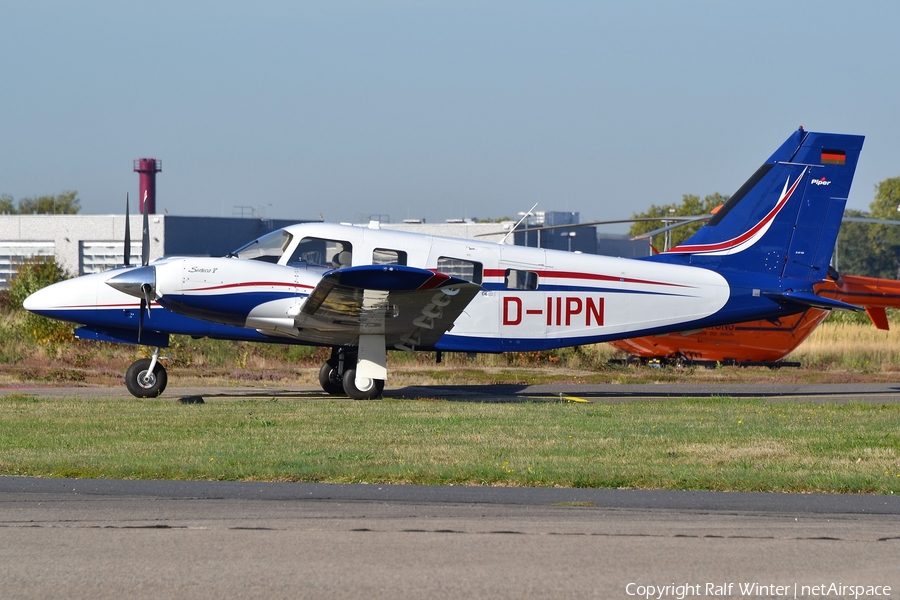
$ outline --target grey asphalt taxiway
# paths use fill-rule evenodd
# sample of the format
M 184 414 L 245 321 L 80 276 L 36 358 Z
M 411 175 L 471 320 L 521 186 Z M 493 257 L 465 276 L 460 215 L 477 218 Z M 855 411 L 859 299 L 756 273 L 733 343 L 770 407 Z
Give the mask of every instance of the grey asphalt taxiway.
M 568 383 L 531 385 L 525 384 L 469 385 L 420 385 L 385 389 L 384 396 L 391 399 L 439 399 L 462 402 L 509 402 L 579 400 L 595 402 L 661 401 L 685 398 L 756 398 L 771 401 L 830 403 L 842 404 L 852 402 L 891 404 L 900 402 L 900 383 L 885 383 L 811 384 L 799 383 L 736 383 L 588 384 Z M 323 399 L 333 401 L 340 398 L 327 395 L 320 388 L 267 386 L 243 387 L 190 387 L 168 386 L 163 398 L 199 397 L 212 400 L 244 399 L 248 398 Z M 123 387 L 69 387 L 23 385 L 0 388 L 0 395 L 18 394 L 45 397 L 116 398 L 136 401 Z
M 859 597 L 900 599 L 900 497 L 867 495 L 777 494 L 620 490 L 222 482 L 84 480 L 0 477 L 0 597 L 7 598 L 531 598 Z M 552 400 L 560 395 L 594 402 L 701 395 L 700 386 L 603 386 L 490 386 L 479 396 L 465 387 L 446 394 L 435 388 L 407 388 L 387 392 L 394 397 L 481 401 Z M 777 401 L 894 403 L 900 399 L 900 386 L 748 386 L 751 395 Z M 172 388 L 165 396 L 203 396 L 208 401 L 271 395 L 316 399 L 310 390 L 210 389 Z M 59 392 L 33 389 L 0 392 L 54 396 Z M 738 389 L 716 386 L 708 395 L 738 395 Z

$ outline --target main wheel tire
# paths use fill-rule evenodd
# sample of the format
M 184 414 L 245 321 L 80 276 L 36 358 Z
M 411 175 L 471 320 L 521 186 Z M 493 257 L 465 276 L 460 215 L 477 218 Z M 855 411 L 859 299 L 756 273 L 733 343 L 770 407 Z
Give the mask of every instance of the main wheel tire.
M 324 363 L 319 372 L 319 381 L 320 385 L 325 392 L 331 395 L 344 395 L 345 393 L 342 381 L 342 377 L 338 374 L 337 369 L 328 363 Z
M 365 379 L 362 388 L 357 387 L 355 369 L 346 369 L 343 375 L 343 389 L 347 396 L 353 399 L 360 400 L 367 400 L 377 398 L 382 394 L 385 382 L 381 379 Z
M 167 374 L 165 369 L 158 361 L 156 364 L 152 373 L 147 374 L 151 363 L 151 359 L 141 359 L 134 362 L 127 370 L 125 376 L 125 384 L 129 392 L 134 396 L 138 398 L 146 398 L 157 397 L 162 394 L 166 387 L 167 383 Z

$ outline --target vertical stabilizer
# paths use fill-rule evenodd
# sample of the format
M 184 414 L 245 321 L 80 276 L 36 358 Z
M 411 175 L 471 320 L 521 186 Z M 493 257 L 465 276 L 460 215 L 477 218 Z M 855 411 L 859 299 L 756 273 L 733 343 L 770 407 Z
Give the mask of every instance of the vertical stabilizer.
M 682 244 L 654 258 L 662 262 L 679 262 L 721 270 L 730 270 L 815 282 L 825 279 L 862 145 L 864 136 L 808 132 L 801 128 L 792 134 L 729 200 L 705 226 Z

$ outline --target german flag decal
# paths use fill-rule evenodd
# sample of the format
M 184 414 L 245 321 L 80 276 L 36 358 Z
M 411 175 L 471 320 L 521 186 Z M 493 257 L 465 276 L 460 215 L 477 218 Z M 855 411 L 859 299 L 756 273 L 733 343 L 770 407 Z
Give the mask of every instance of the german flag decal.
M 826 164 L 841 165 L 845 164 L 846 154 L 844 150 L 835 150 L 823 149 L 821 155 L 821 160 L 822 164 Z

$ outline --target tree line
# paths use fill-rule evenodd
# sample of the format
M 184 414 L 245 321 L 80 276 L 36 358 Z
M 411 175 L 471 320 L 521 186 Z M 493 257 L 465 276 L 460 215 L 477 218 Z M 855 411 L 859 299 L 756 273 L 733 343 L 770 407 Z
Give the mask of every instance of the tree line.
M 889 279 L 900 279 L 900 225 L 888 223 L 865 223 L 844 221 L 840 229 L 833 263 L 841 273 Z M 727 201 L 729 197 L 717 193 L 701 198 L 695 195 L 683 195 L 681 202 L 662 205 L 653 205 L 645 212 L 632 214 L 632 218 L 646 218 L 659 217 L 661 221 L 646 221 L 634 223 L 628 232 L 633 235 L 640 235 L 663 227 L 662 219 L 707 214 Z M 900 177 L 885 179 L 875 186 L 875 196 L 867 211 L 849 209 L 844 212 L 844 217 L 857 217 L 896 221 L 900 219 Z M 704 222 L 699 221 L 670 230 L 669 248 L 677 246 L 695 233 Z M 653 235 L 650 242 L 655 250 L 664 251 L 666 242 L 665 233 Z
M 60 194 L 20 198 L 17 203 L 10 194 L 0 194 L 0 214 L 79 214 L 81 209 L 80 201 L 77 197 L 78 191 L 64 191 Z

